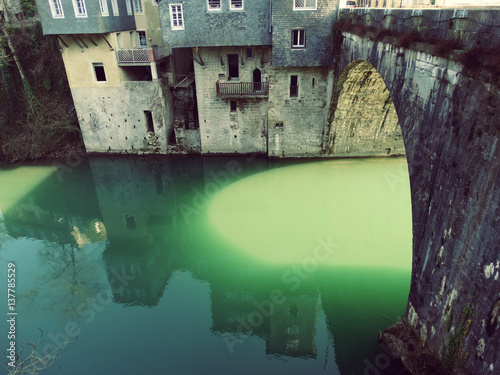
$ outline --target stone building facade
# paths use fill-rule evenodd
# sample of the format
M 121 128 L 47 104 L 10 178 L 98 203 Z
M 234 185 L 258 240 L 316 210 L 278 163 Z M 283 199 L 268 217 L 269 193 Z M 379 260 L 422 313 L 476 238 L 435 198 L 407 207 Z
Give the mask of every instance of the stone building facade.
M 37 4 L 44 34 L 57 35 L 67 75 L 87 152 L 136 153 L 167 153 L 169 131 L 172 134 L 172 98 L 165 82 L 169 64 L 170 48 L 162 44 L 157 0 L 101 0 L 97 1 L 79 0 L 38 0 Z
M 385 150 L 345 155 L 331 148 L 332 120 L 329 107 L 336 84 L 333 79 L 334 49 L 332 26 L 338 16 L 339 0 L 161 0 L 37 0 L 44 32 L 58 37 L 87 152 L 94 153 L 116 153 L 161 154 L 184 153 L 223 154 L 254 153 L 277 157 L 367 156 L 385 154 Z M 351 143 L 358 143 L 358 137 L 370 138 L 366 134 L 350 135 Z

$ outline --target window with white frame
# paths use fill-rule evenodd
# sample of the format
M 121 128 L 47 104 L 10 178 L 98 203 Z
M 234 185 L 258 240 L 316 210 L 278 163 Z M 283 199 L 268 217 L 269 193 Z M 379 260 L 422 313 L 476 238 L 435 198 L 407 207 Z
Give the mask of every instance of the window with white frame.
M 119 16 L 119 10 L 117 2 L 117 0 L 111 0 L 111 3 L 114 17 L 115 16 Z
M 243 10 L 243 0 L 230 0 L 230 10 Z
M 64 18 L 64 14 L 61 2 L 60 0 L 49 0 L 49 4 L 52 14 L 53 18 Z
M 139 43 L 139 47 L 142 48 L 143 48 L 147 47 L 147 43 L 146 32 L 144 31 L 137 31 Z
M 292 48 L 298 49 L 301 48 L 305 48 L 306 44 L 305 34 L 305 30 L 303 29 L 293 29 L 292 32 Z
M 109 12 L 107 2 L 107 0 L 99 0 L 99 4 L 100 10 L 102 16 L 109 16 Z
M 184 28 L 184 22 L 183 17 L 182 4 L 170 4 L 170 10 L 171 26 L 172 30 L 183 30 Z
M 73 5 L 75 13 L 75 17 L 79 18 L 86 17 L 87 17 L 87 13 L 85 4 L 85 0 L 73 0 Z
M 317 8 L 317 0 L 292 0 L 293 2 L 293 10 L 316 10 Z
M 221 10 L 221 0 L 207 0 L 208 2 L 208 10 L 211 11 L 217 11 Z
M 127 11 L 127 15 L 131 15 L 133 14 L 132 9 L 131 0 L 125 0 L 126 7 Z
M 131 0 L 133 1 L 133 5 L 134 13 L 143 13 L 142 0 Z

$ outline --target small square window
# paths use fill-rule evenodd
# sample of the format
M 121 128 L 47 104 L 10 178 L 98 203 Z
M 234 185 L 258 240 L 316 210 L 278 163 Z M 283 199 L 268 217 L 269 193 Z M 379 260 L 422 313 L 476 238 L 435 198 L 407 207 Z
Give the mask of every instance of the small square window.
M 230 101 L 230 111 L 232 112 L 236 112 L 237 110 L 237 102 L 235 101 Z
M 221 10 L 221 0 L 208 0 L 208 10 L 213 11 L 217 11 Z
M 306 44 L 305 35 L 305 30 L 303 29 L 296 29 L 292 30 L 292 48 L 305 48 Z
M 93 63 L 93 65 L 96 81 L 101 82 L 105 82 L 106 80 L 106 76 L 104 68 L 103 63 Z
M 230 10 L 243 10 L 243 0 L 230 0 Z
M 315 0 L 292 0 L 294 1 L 293 5 L 293 9 L 296 10 L 316 10 L 317 8 L 317 1 Z

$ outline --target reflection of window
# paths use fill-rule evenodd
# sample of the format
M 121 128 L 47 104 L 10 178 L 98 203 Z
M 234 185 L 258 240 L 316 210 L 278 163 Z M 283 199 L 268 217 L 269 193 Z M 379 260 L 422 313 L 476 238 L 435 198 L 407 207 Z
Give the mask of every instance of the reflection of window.
M 64 18 L 64 15 L 62 5 L 60 0 L 49 0 L 49 3 L 51 10 L 53 18 Z
M 294 0 L 293 10 L 315 10 L 317 9 L 317 5 L 316 0 Z
M 93 63 L 93 65 L 96 81 L 103 82 L 107 81 L 106 80 L 106 76 L 104 68 L 103 63 Z
M 172 30 L 183 30 L 184 28 L 183 16 L 182 9 L 182 4 L 170 4 L 170 10 L 171 26 Z
M 294 29 L 296 30 L 292 30 L 292 48 L 305 48 L 305 30 L 303 29 Z
M 85 2 L 84 0 L 73 0 L 73 4 L 75 12 L 75 16 L 80 18 L 83 17 L 87 17 L 87 13 L 86 9 Z
M 236 112 L 237 110 L 237 102 L 235 101 L 230 101 L 230 111 L 232 112 Z
M 108 16 L 109 14 L 107 3 L 107 0 L 99 0 L 100 11 L 102 16 Z
M 298 88 L 299 90 L 298 81 L 298 76 L 296 75 L 291 75 L 290 78 L 290 97 L 298 97 Z
M 221 10 L 221 0 L 208 0 L 208 10 Z
M 138 31 L 139 47 L 144 48 L 142 47 L 147 47 L 146 31 Z
M 230 0 L 230 9 L 233 10 L 243 10 L 243 0 Z
M 143 13 L 142 1 L 140 0 L 133 0 L 133 5 L 134 13 Z
M 128 229 L 132 229 L 136 228 L 136 224 L 134 216 L 127 214 L 125 216 L 125 220 L 126 228 Z

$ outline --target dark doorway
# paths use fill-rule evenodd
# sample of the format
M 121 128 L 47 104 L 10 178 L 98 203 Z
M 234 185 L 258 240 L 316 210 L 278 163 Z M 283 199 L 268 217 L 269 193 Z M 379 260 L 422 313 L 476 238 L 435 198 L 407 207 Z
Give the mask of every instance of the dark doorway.
M 239 71 L 238 54 L 228 54 L 227 57 L 228 57 L 228 61 L 229 79 L 235 78 L 239 78 Z
M 260 91 L 262 90 L 261 77 L 261 72 L 258 68 L 253 71 L 253 87 L 254 91 Z

